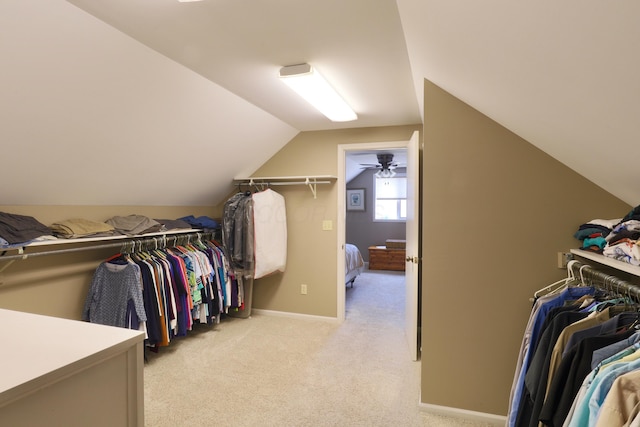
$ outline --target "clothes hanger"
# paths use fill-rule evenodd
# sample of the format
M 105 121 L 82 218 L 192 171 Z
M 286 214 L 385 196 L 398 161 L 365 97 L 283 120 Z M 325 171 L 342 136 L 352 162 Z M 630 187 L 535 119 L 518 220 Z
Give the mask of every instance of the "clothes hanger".
M 617 298 L 613 298 L 601 301 L 593 305 L 588 311 L 593 312 L 597 311 L 600 312 L 609 307 L 616 306 L 620 306 L 624 305 L 626 307 L 628 300 L 624 297 L 619 297 Z
M 248 185 L 248 189 L 244 189 L 244 182 L 238 182 L 237 186 L 238 188 L 238 193 L 247 196 L 251 195 L 251 186 L 253 181 L 251 180 Z
M 586 265 L 582 265 L 579 270 L 580 281 L 583 287 L 584 286 L 588 286 L 584 276 L 584 270 L 590 266 Z
M 573 272 L 572 267 L 577 261 L 571 259 L 567 264 L 567 277 L 555 282 L 540 289 L 534 292 L 534 298 L 536 299 L 542 296 L 547 295 L 552 295 L 559 292 L 567 287 L 571 283 L 577 280 Z
M 127 261 L 127 262 L 131 261 L 130 255 L 128 255 L 134 251 L 134 241 L 125 242 L 121 245 L 120 252 L 111 256 L 107 258 L 104 262 L 113 263 L 118 263 L 122 261 Z
M 197 233 L 196 236 L 197 236 L 195 242 L 193 242 L 192 246 L 197 249 L 202 250 L 206 250 L 207 248 L 205 244 L 203 243 L 202 239 L 202 235 L 201 233 Z

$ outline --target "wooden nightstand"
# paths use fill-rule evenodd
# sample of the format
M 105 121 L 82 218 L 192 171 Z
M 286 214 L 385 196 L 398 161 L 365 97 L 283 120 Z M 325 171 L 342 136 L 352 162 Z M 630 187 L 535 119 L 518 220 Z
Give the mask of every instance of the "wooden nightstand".
M 369 252 L 369 270 L 386 270 L 405 271 L 405 261 L 406 253 L 405 249 L 395 248 L 388 248 L 385 246 L 371 246 L 368 248 Z

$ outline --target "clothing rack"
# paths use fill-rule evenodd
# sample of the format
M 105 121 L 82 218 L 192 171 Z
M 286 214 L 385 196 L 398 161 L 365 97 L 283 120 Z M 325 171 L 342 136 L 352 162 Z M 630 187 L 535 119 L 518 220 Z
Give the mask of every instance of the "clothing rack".
M 245 184 L 263 190 L 271 186 L 292 185 L 304 185 L 309 187 L 313 195 L 314 199 L 317 198 L 317 184 L 330 184 L 335 181 L 338 177 L 326 175 L 319 176 L 301 176 L 261 177 L 239 178 L 233 180 L 239 185 Z
M 585 285 L 593 286 L 597 286 L 603 289 L 623 295 L 628 296 L 634 300 L 640 302 L 640 285 L 635 284 L 599 270 L 590 264 L 583 263 L 577 260 L 573 260 L 567 265 L 575 277 L 581 279 Z
M 24 251 L 28 246 L 18 248 L 18 254 L 14 255 L 4 255 L 6 251 L 0 256 L 0 261 L 12 262 L 18 260 L 25 260 L 31 258 L 51 255 L 64 254 L 109 248 L 114 248 L 119 247 L 121 253 L 129 253 L 137 251 L 156 249 L 190 244 L 192 240 L 213 239 L 215 231 L 193 231 L 177 234 L 165 233 L 152 236 L 130 236 L 118 241 L 117 243 L 110 243 L 73 248 L 59 249 L 28 253 Z M 87 242 L 87 240 L 77 239 L 65 239 L 64 243 L 80 243 Z M 1 273 L 10 263 L 2 267 Z

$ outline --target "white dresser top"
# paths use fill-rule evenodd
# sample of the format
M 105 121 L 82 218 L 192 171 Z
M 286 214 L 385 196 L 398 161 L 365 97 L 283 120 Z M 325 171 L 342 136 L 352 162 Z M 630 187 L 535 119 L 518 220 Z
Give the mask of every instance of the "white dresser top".
M 0 349 L 0 407 L 24 394 L 90 366 L 98 361 L 124 352 L 135 345 L 144 341 L 144 332 L 52 317 L 0 309 L 1 340 Z

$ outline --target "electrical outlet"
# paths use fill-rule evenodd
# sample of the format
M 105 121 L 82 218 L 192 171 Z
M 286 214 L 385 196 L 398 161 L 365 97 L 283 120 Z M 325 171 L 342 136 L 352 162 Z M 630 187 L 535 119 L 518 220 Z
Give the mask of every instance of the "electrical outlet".
M 558 252 L 557 255 L 557 262 L 558 268 L 559 268 L 563 269 L 567 267 L 568 262 L 572 259 L 572 255 L 569 251 L 569 253 L 565 252 Z
M 306 295 L 307 293 L 307 285 L 305 284 L 301 284 L 300 292 L 301 294 Z

